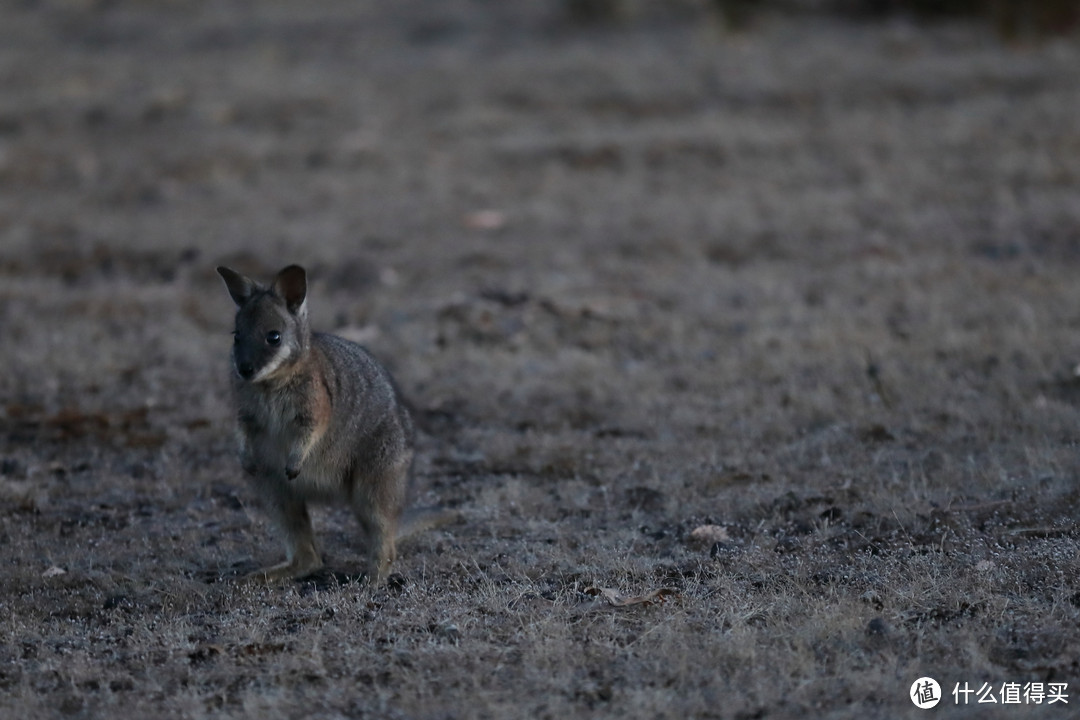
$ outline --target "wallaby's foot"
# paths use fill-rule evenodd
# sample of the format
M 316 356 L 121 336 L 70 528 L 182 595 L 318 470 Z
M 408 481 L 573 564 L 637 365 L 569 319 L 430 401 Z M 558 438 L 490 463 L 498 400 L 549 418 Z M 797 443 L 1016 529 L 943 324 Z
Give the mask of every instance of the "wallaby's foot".
M 396 550 L 393 535 L 384 535 L 379 538 L 373 538 L 373 545 L 368 557 L 367 574 L 368 585 L 373 588 L 383 586 L 390 573 L 390 569 L 396 558 Z
M 306 576 L 311 574 L 322 568 L 323 564 L 320 558 L 309 559 L 299 563 L 295 557 L 294 560 L 263 568 L 252 572 L 243 577 L 243 582 L 258 584 L 273 584 Z
M 376 567 L 369 566 L 366 573 L 366 583 L 369 588 L 375 589 L 380 587 L 385 584 L 386 579 L 389 575 L 389 562 L 383 565 Z

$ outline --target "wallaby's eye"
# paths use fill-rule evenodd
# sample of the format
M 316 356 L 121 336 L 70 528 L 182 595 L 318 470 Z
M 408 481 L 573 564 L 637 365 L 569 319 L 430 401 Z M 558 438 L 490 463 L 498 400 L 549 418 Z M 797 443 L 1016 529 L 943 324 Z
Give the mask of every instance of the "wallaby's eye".
M 266 336 L 266 342 L 271 345 L 275 346 L 279 345 L 281 340 L 281 334 L 277 331 L 269 331 Z

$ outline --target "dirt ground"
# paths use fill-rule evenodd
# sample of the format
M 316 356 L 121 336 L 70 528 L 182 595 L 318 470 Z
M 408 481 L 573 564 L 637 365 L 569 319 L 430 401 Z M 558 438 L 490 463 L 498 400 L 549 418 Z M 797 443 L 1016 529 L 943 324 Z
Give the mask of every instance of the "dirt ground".
M 643 4 L 617 24 L 580 25 L 557 0 L 405 2 L 27 0 L 0 5 L 0 717 L 182 718 L 923 717 L 907 695 L 917 677 L 937 678 L 944 697 L 932 716 L 1066 718 L 1080 705 L 1080 548 L 1077 439 L 1080 426 L 1080 44 L 1074 38 L 1007 46 L 982 26 L 770 16 L 730 33 L 693 2 Z M 309 268 L 313 325 L 361 341 L 386 362 L 418 409 L 417 502 L 456 508 L 462 521 L 405 543 L 389 587 L 367 590 L 354 520 L 332 507 L 315 518 L 328 570 L 283 587 L 245 587 L 236 578 L 284 553 L 238 468 L 228 390 L 232 304 L 213 268 L 223 263 L 262 279 L 292 261 Z M 1065 684 L 1069 702 L 1001 704 L 1012 684 Z M 952 690 L 992 688 L 994 707 Z

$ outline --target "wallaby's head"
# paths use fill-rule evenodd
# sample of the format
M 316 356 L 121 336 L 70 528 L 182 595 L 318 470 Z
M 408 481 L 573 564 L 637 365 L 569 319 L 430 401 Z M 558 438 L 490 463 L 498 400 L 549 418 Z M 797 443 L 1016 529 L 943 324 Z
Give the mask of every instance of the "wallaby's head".
M 253 382 L 264 382 L 285 371 L 303 357 L 309 348 L 310 334 L 307 318 L 305 269 L 297 265 L 290 265 L 279 272 L 268 288 L 226 267 L 217 267 L 238 309 L 236 314 L 232 355 L 234 368 L 240 378 Z

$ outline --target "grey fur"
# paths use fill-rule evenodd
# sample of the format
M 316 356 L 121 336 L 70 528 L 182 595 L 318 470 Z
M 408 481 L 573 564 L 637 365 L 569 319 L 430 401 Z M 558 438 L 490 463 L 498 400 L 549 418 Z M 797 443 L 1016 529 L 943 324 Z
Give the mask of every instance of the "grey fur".
M 362 346 L 333 335 L 311 332 L 307 318 L 306 273 L 294 264 L 282 270 L 268 288 L 224 267 L 218 268 L 237 307 L 233 354 L 234 394 L 239 419 L 241 464 L 262 496 L 286 540 L 286 562 L 255 572 L 252 577 L 269 581 L 307 575 L 323 564 L 315 544 L 308 509 L 308 502 L 347 503 L 354 512 L 368 541 L 368 579 L 373 585 L 383 582 L 396 555 L 396 543 L 413 455 L 414 425 L 390 375 Z

